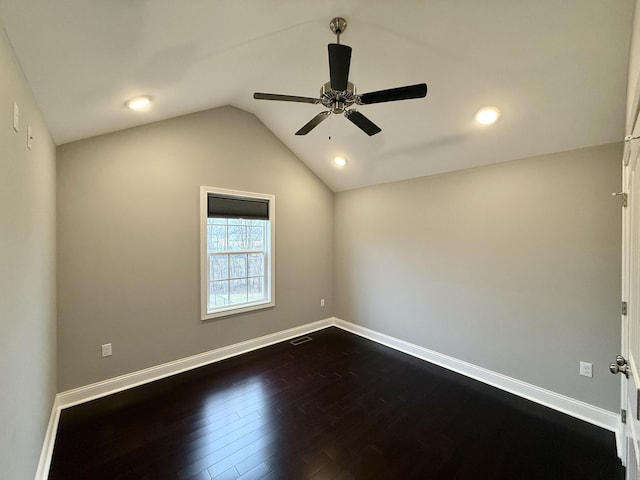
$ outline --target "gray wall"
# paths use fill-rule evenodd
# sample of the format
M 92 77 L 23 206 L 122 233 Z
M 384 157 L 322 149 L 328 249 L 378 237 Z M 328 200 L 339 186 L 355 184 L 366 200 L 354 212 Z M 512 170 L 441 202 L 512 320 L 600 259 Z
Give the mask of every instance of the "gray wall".
M 16 61 L 4 30 L 0 25 L 0 475 L 3 479 L 22 480 L 34 477 L 56 389 L 55 316 L 55 148 L 28 86 Z M 20 106 L 21 127 L 18 133 L 14 131 L 12 125 L 13 100 Z M 31 123 L 35 138 L 32 150 L 26 148 L 26 124 Z
M 60 146 L 57 151 L 58 211 L 58 309 L 59 387 L 62 391 L 332 316 L 333 312 L 332 283 L 333 193 L 252 115 L 228 106 Z M 202 322 L 199 315 L 199 187 L 203 185 L 276 195 L 276 308 Z M 113 343 L 113 357 L 100 357 L 100 344 Z M 320 308 L 320 298 L 325 298 L 328 306 Z
M 620 349 L 620 200 L 610 195 L 620 188 L 622 146 L 617 144 L 506 163 L 335 194 L 335 268 L 336 316 L 427 348 L 615 412 L 619 407 L 619 379 L 608 373 L 607 366 Z M 579 376 L 579 360 L 593 362 L 593 379 Z

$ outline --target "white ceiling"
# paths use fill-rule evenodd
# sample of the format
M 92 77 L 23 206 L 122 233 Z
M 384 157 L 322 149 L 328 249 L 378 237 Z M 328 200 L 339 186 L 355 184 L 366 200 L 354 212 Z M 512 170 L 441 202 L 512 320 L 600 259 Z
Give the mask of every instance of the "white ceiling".
M 634 0 L 378 0 L 0 0 L 0 18 L 57 144 L 228 104 L 253 113 L 335 191 L 622 140 L 623 136 L 627 70 Z M 368 137 L 342 116 L 333 115 L 305 137 L 293 134 L 324 107 L 316 105 L 253 100 L 253 91 L 316 97 L 328 77 L 327 44 L 336 41 L 328 26 L 334 16 L 344 16 L 349 24 L 340 42 L 353 47 L 350 78 L 360 93 L 426 81 L 429 91 L 425 99 L 362 106 L 358 109 L 383 129 L 379 135 Z M 498 106 L 504 114 L 495 126 L 480 128 L 473 123 L 474 111 L 486 104 Z M 154 97 L 154 109 L 143 113 L 130 111 L 123 106 L 128 98 L 145 93 Z M 340 171 L 330 162 L 337 153 L 348 157 L 349 165 Z

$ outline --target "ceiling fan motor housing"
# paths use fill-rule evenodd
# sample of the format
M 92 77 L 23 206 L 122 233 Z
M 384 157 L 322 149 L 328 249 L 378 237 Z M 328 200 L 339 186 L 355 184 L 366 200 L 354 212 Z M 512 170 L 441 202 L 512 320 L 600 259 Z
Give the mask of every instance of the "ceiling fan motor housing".
M 345 109 L 356 103 L 357 99 L 355 86 L 350 82 L 347 83 L 347 89 L 344 91 L 336 91 L 331 88 L 331 83 L 327 82 L 320 88 L 320 97 L 321 103 L 333 113 L 338 114 L 343 113 Z

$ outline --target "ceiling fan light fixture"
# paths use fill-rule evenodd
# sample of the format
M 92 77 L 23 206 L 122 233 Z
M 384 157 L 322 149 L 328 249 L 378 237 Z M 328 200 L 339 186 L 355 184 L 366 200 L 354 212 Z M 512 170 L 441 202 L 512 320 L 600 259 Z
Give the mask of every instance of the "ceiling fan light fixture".
M 334 159 L 334 164 L 339 167 L 341 168 L 347 165 L 347 160 L 345 157 L 341 156 L 336 156 Z
M 136 111 L 140 111 L 144 109 L 149 106 L 150 106 L 151 102 L 151 97 L 147 96 L 139 96 L 141 97 L 136 97 L 126 102 L 126 106 L 131 109 Z
M 500 118 L 501 114 L 500 110 L 496 107 L 491 106 L 487 107 L 483 107 L 476 113 L 475 118 L 476 122 L 482 125 L 490 125 L 496 122 Z

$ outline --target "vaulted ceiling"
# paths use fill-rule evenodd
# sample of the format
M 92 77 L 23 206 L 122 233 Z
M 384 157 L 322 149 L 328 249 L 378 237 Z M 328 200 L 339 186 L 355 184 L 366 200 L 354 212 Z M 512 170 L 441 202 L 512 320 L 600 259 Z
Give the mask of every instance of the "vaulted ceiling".
M 416 0 L 386 1 L 356 0 L 0 0 L 0 19 L 57 144 L 228 104 L 253 113 L 335 191 L 617 141 L 623 139 L 629 46 L 634 0 Z M 296 131 L 324 108 L 320 105 L 253 100 L 254 91 L 316 97 L 329 76 L 326 45 L 337 40 L 329 28 L 331 18 L 342 16 L 349 22 L 340 42 L 353 48 L 349 78 L 360 93 L 425 82 L 429 92 L 424 99 L 361 106 L 357 108 L 383 130 L 370 138 L 341 115 L 332 115 L 306 136 L 294 136 Z M 480 127 L 472 117 L 484 105 L 496 105 L 503 113 L 496 125 Z M 153 97 L 153 108 L 142 112 L 129 111 L 123 103 L 139 94 Z M 340 170 L 331 163 L 334 155 L 346 156 L 349 164 Z

